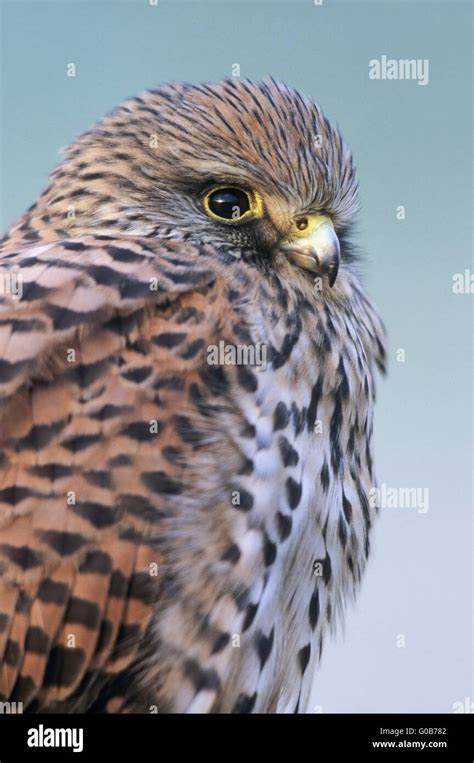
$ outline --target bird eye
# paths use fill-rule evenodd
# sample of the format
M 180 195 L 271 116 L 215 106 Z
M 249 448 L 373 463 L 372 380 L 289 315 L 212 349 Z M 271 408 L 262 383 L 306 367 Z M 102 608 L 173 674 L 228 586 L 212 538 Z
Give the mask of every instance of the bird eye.
M 252 218 L 261 216 L 262 212 L 262 204 L 260 196 L 254 191 L 249 191 L 236 187 L 230 187 L 221 186 L 210 189 L 205 195 L 203 201 L 205 211 L 209 216 L 219 220 L 231 223 L 240 222 L 244 219 Z

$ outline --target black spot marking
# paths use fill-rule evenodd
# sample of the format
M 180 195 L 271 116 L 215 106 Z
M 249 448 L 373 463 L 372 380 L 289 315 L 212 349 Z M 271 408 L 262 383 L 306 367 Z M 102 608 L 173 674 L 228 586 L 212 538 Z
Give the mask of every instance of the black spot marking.
M 65 621 L 69 624 L 74 624 L 81 625 L 90 630 L 95 630 L 98 626 L 100 622 L 100 611 L 98 605 L 78 597 L 72 597 L 66 611 Z
M 328 466 L 326 462 L 324 462 L 323 466 L 320 473 L 320 478 L 322 487 L 324 492 L 327 493 L 329 486 L 330 479 Z
M 289 422 L 290 417 L 290 413 L 288 409 L 284 403 L 280 401 L 275 409 L 273 421 L 273 427 L 274 431 L 286 428 Z
M 67 379 L 77 384 L 82 389 L 87 389 L 103 376 L 109 364 L 109 359 L 103 359 L 90 364 L 79 364 L 68 371 L 67 375 Z M 92 413 L 91 418 L 96 418 Z M 112 409 L 114 406 L 110 406 Z
M 242 627 L 242 631 L 245 632 L 251 625 L 254 619 L 258 609 L 258 604 L 253 603 L 248 605 L 246 611 Z
M 113 629 L 111 624 L 109 620 L 103 620 L 101 624 L 98 638 L 94 654 L 98 654 L 99 653 L 109 646 L 113 633 Z
M 306 422 L 308 431 L 313 431 L 316 420 L 318 406 L 321 398 L 322 390 L 322 381 L 318 379 L 318 380 L 312 389 L 310 404 L 309 404 L 306 415 Z
M 254 425 L 247 422 L 244 426 L 240 433 L 241 438 L 242 437 L 249 437 L 254 438 L 256 434 Z
M 248 511 L 253 508 L 254 500 L 253 495 L 247 491 L 240 487 L 235 489 L 231 492 L 235 493 L 235 492 L 239 493 L 238 500 L 240 501 L 237 503 L 232 500 L 232 504 L 235 508 L 244 511 Z M 235 497 L 232 495 L 232 499 Z
M 102 436 L 99 432 L 95 434 L 85 435 L 78 435 L 64 440 L 60 445 L 74 454 L 82 450 L 84 450 L 102 441 Z
M 31 497 L 37 498 L 42 496 L 40 494 L 26 487 L 17 485 L 13 485 L 0 491 L 0 503 L 4 503 L 13 506 L 19 504 L 24 500 Z
M 4 662 L 8 665 L 14 667 L 18 667 L 19 663 L 22 658 L 22 654 L 18 642 L 8 639 L 5 647 L 4 656 Z
M 59 687 L 68 687 L 73 685 L 81 676 L 85 660 L 85 654 L 82 649 L 66 647 L 59 645 L 55 645 L 51 650 L 47 665 L 43 682 L 44 687 L 56 686 Z
M 33 426 L 28 434 L 16 441 L 15 445 L 16 451 L 31 450 L 40 450 L 50 443 L 53 438 L 62 431 L 68 422 L 65 419 L 55 421 L 51 424 L 37 425 Z
M 74 251 L 83 251 L 87 248 L 85 244 L 79 241 L 69 240 L 67 240 L 62 242 L 63 248 L 67 250 Z
M 176 428 L 177 432 L 182 440 L 186 443 L 197 446 L 201 445 L 205 440 L 205 436 L 195 428 L 188 417 L 180 415 L 176 415 L 171 419 Z
M 134 572 L 130 579 L 130 583 L 128 593 L 128 599 L 135 599 L 140 601 L 147 605 L 151 604 L 155 594 L 154 587 L 154 582 L 159 578 L 156 576 L 152 576 L 147 568 L 147 571 Z
M 18 596 L 15 606 L 15 611 L 21 613 L 25 614 L 30 612 L 32 603 L 33 601 L 32 597 L 27 594 L 24 590 L 20 590 Z
M 26 634 L 25 645 L 25 651 L 43 655 L 47 654 L 49 647 L 50 641 L 48 636 L 43 629 L 37 626 L 29 626 Z
M 338 390 L 338 392 L 343 400 L 347 400 L 349 396 L 349 386 L 344 364 L 342 356 L 340 358 L 338 370 L 338 376 L 340 380 L 340 384 Z
M 153 337 L 152 342 L 156 345 L 160 347 L 169 348 L 173 348 L 182 343 L 186 337 L 186 333 L 182 332 L 165 332 Z
M 118 455 L 110 459 L 108 463 L 111 468 L 121 467 L 126 466 L 130 466 L 133 462 L 130 456 L 125 454 L 118 454 Z
M 207 689 L 210 690 L 218 690 L 220 687 L 220 681 L 217 672 L 212 669 L 204 669 L 200 667 L 196 660 L 191 659 L 187 659 L 184 664 L 184 673 L 187 678 L 191 680 L 196 691 L 197 692 Z
M 292 526 L 292 516 L 283 514 L 280 512 L 278 512 L 276 518 L 277 519 L 278 531 L 281 542 L 282 542 L 288 538 L 291 532 Z
M 260 662 L 260 666 L 261 670 L 262 670 L 268 659 L 271 653 L 273 645 L 274 637 L 274 629 L 273 627 L 268 636 L 266 636 L 260 631 L 256 634 L 255 639 L 255 643 Z
M 271 541 L 267 538 L 265 541 L 263 550 L 264 554 L 264 562 L 266 567 L 271 566 L 275 560 L 277 555 L 277 549 L 276 544 Z
M 339 516 L 337 530 L 339 539 L 341 544 L 344 549 L 347 542 L 347 531 L 345 522 L 344 518 L 341 513 Z
M 179 357 L 186 360 L 189 360 L 195 357 L 200 351 L 204 349 L 205 343 L 203 339 L 196 339 L 187 346 L 183 351 L 179 353 Z
M 45 308 L 45 313 L 52 319 L 55 330 L 65 330 L 85 325 L 93 325 L 100 324 L 100 315 L 97 311 L 79 312 L 55 305 L 51 304 L 46 304 Z
M 108 506 L 97 502 L 81 502 L 69 507 L 73 512 L 83 518 L 96 528 L 101 529 L 111 526 L 117 522 L 122 513 L 115 507 Z
M 112 567 L 112 563 L 109 554 L 101 551 L 90 551 L 81 564 L 79 568 L 79 573 L 92 573 L 104 575 L 110 574 Z
M 51 463 L 49 464 L 32 466 L 28 468 L 28 472 L 36 476 L 47 479 L 52 482 L 59 479 L 73 475 L 73 467 L 57 463 Z
M 114 261 L 126 263 L 141 263 L 145 258 L 140 254 L 135 253 L 131 250 L 111 245 L 106 248 L 108 253 L 114 260 Z M 86 176 L 83 177 L 86 179 Z
M 43 561 L 42 555 L 27 546 L 19 546 L 19 547 L 7 544 L 1 544 L 0 549 L 5 556 L 12 562 L 23 570 L 30 570 L 41 565 Z
M 282 435 L 279 439 L 279 447 L 284 467 L 292 466 L 298 464 L 299 458 L 297 451 L 294 449 L 286 437 Z
M 221 395 L 225 393 L 229 386 L 229 382 L 225 373 L 221 366 L 215 366 L 207 365 L 204 369 L 200 370 L 199 374 L 205 386 L 212 395 Z
M 248 458 L 244 458 L 244 459 L 237 473 L 240 475 L 247 475 L 252 474 L 252 473 L 254 469 L 254 465 L 252 460 Z
M 86 472 L 83 472 L 83 476 L 88 483 L 102 488 L 111 488 L 112 486 L 111 474 L 107 471 L 99 470 L 91 470 Z
M 79 533 L 58 531 L 54 530 L 48 530 L 46 531 L 39 531 L 38 534 L 42 541 L 44 542 L 57 553 L 61 556 L 70 556 L 87 543 L 87 539 Z
M 116 598 L 123 598 L 127 594 L 128 586 L 128 580 L 123 574 L 120 570 L 114 570 L 111 576 L 110 586 L 109 591 L 109 596 Z
M 233 714 L 250 714 L 252 711 L 256 701 L 257 697 L 257 692 L 250 696 L 241 692 L 236 702 L 232 711 Z
M 306 669 L 310 659 L 311 651 L 311 646 L 309 643 L 298 652 L 298 658 L 300 666 L 301 674 L 302 676 Z
M 258 384 L 257 380 L 255 376 L 248 367 L 241 365 L 237 367 L 237 376 L 239 384 L 247 391 L 251 392 L 255 392 L 258 388 Z
M 226 647 L 230 640 L 230 633 L 221 633 L 217 638 L 214 643 L 212 649 L 211 654 L 216 654 L 222 651 Z
M 224 553 L 221 558 L 222 561 L 227 561 L 233 564 L 237 564 L 241 556 L 241 552 L 239 548 L 236 544 L 231 544 L 228 548 Z
M 297 507 L 300 501 L 302 493 L 302 485 L 298 483 L 291 477 L 289 477 L 286 482 L 286 489 L 288 502 L 291 510 L 295 510 Z
M 162 454 L 164 458 L 168 461 L 173 464 L 179 464 L 182 460 L 183 456 L 181 450 L 173 446 L 165 446 L 162 450 Z
M 128 513 L 141 518 L 148 522 L 156 522 L 166 517 L 166 512 L 158 509 L 147 499 L 143 496 L 131 494 L 123 494 L 118 497 L 117 504 L 124 513 Z
M 69 588 L 66 584 L 49 579 L 45 579 L 40 584 L 37 595 L 39 600 L 45 603 L 60 605 L 64 604 L 69 595 Z
M 161 433 L 162 422 L 158 422 L 154 426 L 157 430 L 156 432 L 151 430 L 150 422 L 145 422 L 137 421 L 129 424 L 121 430 L 121 434 L 129 437 L 139 442 L 149 442 L 157 438 Z
M 183 492 L 183 485 L 179 482 L 162 471 L 158 471 L 154 472 L 146 472 L 141 475 L 141 479 L 146 486 L 155 493 L 169 495 L 177 495 Z
M 134 383 L 139 384 L 146 380 L 150 376 L 152 372 L 152 368 L 147 366 L 142 367 L 138 367 L 132 368 L 122 372 L 121 376 L 126 380 Z
M 319 592 L 317 588 L 316 588 L 311 598 L 309 608 L 309 620 L 311 628 L 314 631 L 318 621 L 320 608 L 319 601 Z

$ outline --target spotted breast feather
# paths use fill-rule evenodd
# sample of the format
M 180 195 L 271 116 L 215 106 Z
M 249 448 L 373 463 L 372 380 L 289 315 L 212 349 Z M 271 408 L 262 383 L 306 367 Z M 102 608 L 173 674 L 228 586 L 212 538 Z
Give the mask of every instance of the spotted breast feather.
M 342 276 L 334 288 L 314 298 L 304 277 L 290 282 L 277 273 L 266 274 L 216 248 L 179 241 L 86 235 L 80 238 L 4 249 L 0 276 L 21 285 L 21 299 L 11 290 L 0 295 L 0 697 L 23 703 L 23 710 L 141 712 L 282 712 L 304 710 L 324 634 L 344 598 L 355 591 L 368 553 L 369 531 L 375 512 L 367 496 L 372 483 L 371 446 L 374 363 L 383 363 L 382 326 L 353 276 Z M 261 347 L 260 355 L 239 363 L 239 350 Z M 222 347 L 238 354 L 222 357 Z

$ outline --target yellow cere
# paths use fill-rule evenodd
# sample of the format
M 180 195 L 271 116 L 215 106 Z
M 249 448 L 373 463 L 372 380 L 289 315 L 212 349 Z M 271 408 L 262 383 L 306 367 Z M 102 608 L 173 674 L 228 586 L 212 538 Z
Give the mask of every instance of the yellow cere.
M 305 214 L 297 218 L 292 224 L 289 237 L 290 239 L 297 238 L 305 238 L 312 234 L 322 223 L 327 223 L 334 227 L 331 218 L 325 215 L 313 214 Z

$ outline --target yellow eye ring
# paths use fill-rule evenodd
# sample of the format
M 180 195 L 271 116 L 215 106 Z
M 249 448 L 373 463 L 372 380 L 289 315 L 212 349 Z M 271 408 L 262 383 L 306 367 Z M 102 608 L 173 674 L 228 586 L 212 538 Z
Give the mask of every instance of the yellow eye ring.
M 203 197 L 203 206 L 205 211 L 208 216 L 214 219 L 227 224 L 234 224 L 262 217 L 263 213 L 263 200 L 260 194 L 254 190 L 249 190 L 236 186 L 227 185 L 221 184 L 208 189 Z

